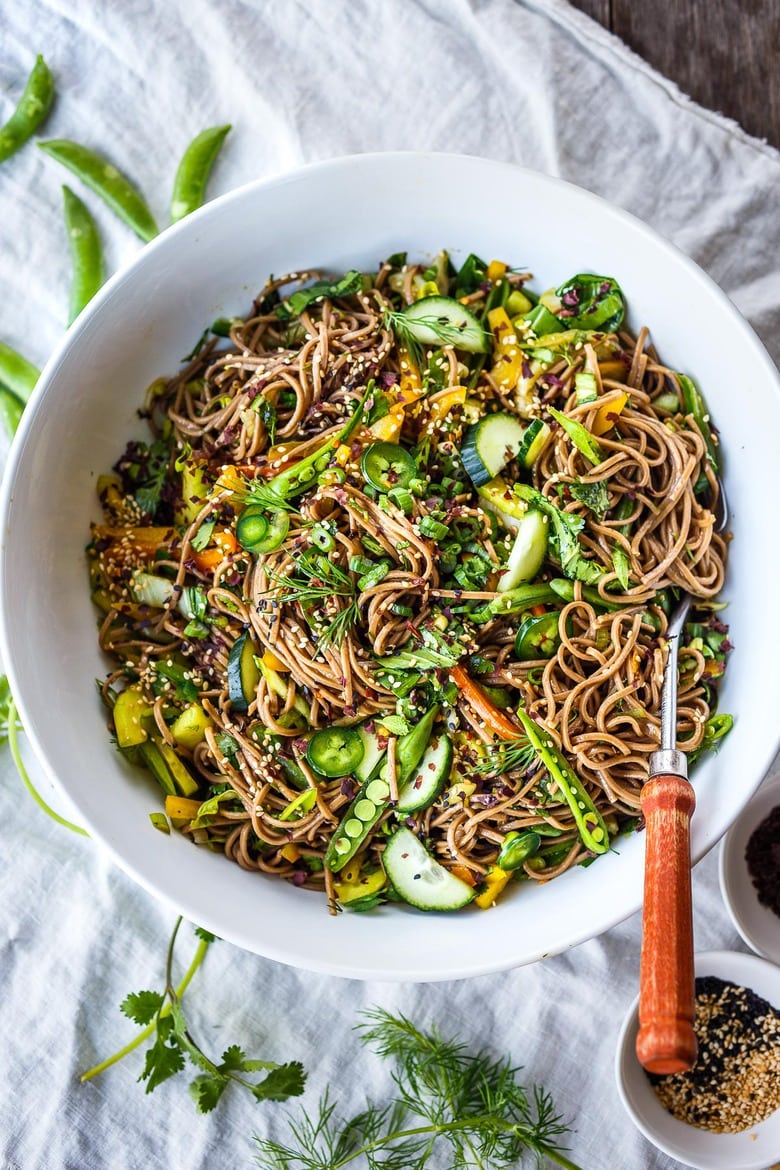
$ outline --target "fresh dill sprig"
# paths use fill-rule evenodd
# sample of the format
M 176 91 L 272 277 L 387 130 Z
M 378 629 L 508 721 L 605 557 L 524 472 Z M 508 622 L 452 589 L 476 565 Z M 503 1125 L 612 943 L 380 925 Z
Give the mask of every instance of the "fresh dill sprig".
M 274 583 L 277 600 L 284 604 L 299 603 L 316 635 L 318 648 L 323 650 L 332 645 L 338 647 L 358 620 L 359 614 L 355 585 L 347 572 L 320 554 L 302 553 L 296 561 L 294 570 L 285 576 L 269 568 L 266 572 Z M 340 606 L 337 599 L 344 599 L 347 604 Z M 337 612 L 332 612 L 335 604 Z
M 348 1120 L 340 1119 L 326 1091 L 314 1116 L 290 1119 L 290 1143 L 255 1137 L 260 1170 L 337 1170 L 352 1165 L 369 1170 L 422 1170 L 440 1147 L 449 1147 L 447 1164 L 462 1170 L 488 1167 L 492 1170 L 514 1170 L 529 1153 L 539 1166 L 545 1158 L 568 1170 L 578 1170 L 559 1140 L 567 1131 L 549 1094 L 538 1085 L 527 1091 L 517 1080 L 518 1070 L 506 1058 L 496 1059 L 484 1050 L 469 1052 L 465 1045 L 444 1039 L 437 1030 L 421 1031 L 407 1018 L 376 1009 L 364 1013 L 365 1022 L 357 1027 L 362 1041 L 394 1066 L 395 1099 L 384 1105 L 368 1104 L 365 1110 Z
M 298 509 L 295 501 L 284 496 L 263 480 L 247 480 L 244 494 L 246 506 L 259 506 L 271 511 L 285 511 L 295 513 Z
M 257 1100 L 286 1100 L 303 1092 L 305 1073 L 299 1061 L 281 1065 L 269 1061 L 248 1059 L 239 1046 L 233 1044 L 225 1050 L 219 1063 L 209 1058 L 192 1036 L 181 1005 L 182 996 L 216 936 L 198 927 L 194 930 L 200 941 L 192 961 L 178 988 L 173 985 L 172 968 L 175 943 L 183 919 L 178 917 L 168 944 L 165 973 L 165 992 L 145 990 L 128 994 L 121 1005 L 122 1012 L 144 1029 L 129 1044 L 81 1076 L 82 1083 L 91 1079 L 122 1059 L 148 1039 L 153 1039 L 151 1046 L 146 1052 L 144 1067 L 138 1079 L 146 1081 L 146 1093 L 184 1069 L 187 1057 L 200 1072 L 190 1084 L 190 1091 L 198 1111 L 205 1114 L 215 1108 L 228 1085 L 234 1083 L 248 1089 Z M 246 1074 L 266 1073 L 261 1080 L 247 1079 Z
M 408 319 L 403 311 L 388 309 L 384 315 L 383 322 L 386 328 L 392 329 L 396 337 L 405 347 L 412 361 L 420 368 L 425 364 L 423 345 L 414 334 Z M 455 326 L 445 318 L 434 314 L 421 316 L 417 315 L 414 319 L 414 327 L 423 327 L 429 329 L 436 337 L 438 344 L 457 346 L 462 339 L 463 330 L 470 324 L 465 321 L 462 327 Z
M 538 759 L 536 751 L 525 737 L 520 737 L 515 740 L 486 746 L 479 762 L 471 769 L 472 773 L 485 776 L 496 776 L 515 771 L 527 771 Z

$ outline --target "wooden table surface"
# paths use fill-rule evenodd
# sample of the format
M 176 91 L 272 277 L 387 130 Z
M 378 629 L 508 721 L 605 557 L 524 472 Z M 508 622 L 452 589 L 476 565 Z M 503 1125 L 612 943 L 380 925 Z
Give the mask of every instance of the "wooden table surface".
M 592 16 L 700 104 L 735 119 L 747 132 L 780 147 L 780 0 L 572 0 L 573 5 Z

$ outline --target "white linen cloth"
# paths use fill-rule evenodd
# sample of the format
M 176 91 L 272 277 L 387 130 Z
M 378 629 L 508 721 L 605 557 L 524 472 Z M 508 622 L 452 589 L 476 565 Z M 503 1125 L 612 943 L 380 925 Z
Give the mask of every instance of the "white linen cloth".
M 559 0 L 308 0 L 131 0 L 107 5 L 78 0 L 4 0 L 0 116 L 6 116 L 39 50 L 57 75 L 58 99 L 44 136 L 74 138 L 105 152 L 139 182 L 162 223 L 175 168 L 186 143 L 202 128 L 230 120 L 234 126 L 211 185 L 211 195 L 311 160 L 346 153 L 400 148 L 457 151 L 514 161 L 579 183 L 644 218 L 706 268 L 752 322 L 776 357 L 780 351 L 778 282 L 780 155 L 724 119 L 696 107 L 607 33 Z M 52 824 L 27 800 L 4 748 L 0 754 L 0 1053 L 0 1165 L 7 1170 L 217 1170 L 252 1165 L 251 1134 L 285 1133 L 285 1106 L 256 1103 L 230 1090 L 214 1114 L 197 1117 L 181 1074 L 147 1097 L 135 1081 L 142 1063 L 138 1052 L 85 1087 L 76 1075 L 132 1038 L 136 1030 L 116 1009 L 128 990 L 160 986 L 171 915 L 109 863 L 97 846 Z M 302 1060 L 311 1073 L 303 1103 L 311 1108 L 328 1083 L 346 1112 L 390 1091 L 387 1069 L 361 1049 L 351 1028 L 361 1007 L 380 1005 L 510 1055 L 553 1092 L 558 1109 L 572 1120 L 571 1157 L 587 1170 L 668 1170 L 676 1164 L 643 1139 L 622 1111 L 614 1086 L 613 1063 L 618 1028 L 638 985 L 639 922 L 637 916 L 602 937 L 535 966 L 456 983 L 421 986 L 365 984 L 297 972 L 218 942 L 186 997 L 194 1031 L 208 1051 L 238 1042 L 252 1055 Z M 3 338 L 42 365 L 64 328 L 70 270 L 58 189 L 65 173 L 30 145 L 0 168 L 0 296 Z M 695 870 L 696 949 L 741 947 L 719 897 L 714 853 Z M 111 271 L 130 259 L 140 245 L 92 196 Z M 181 959 L 187 962 L 194 944 L 189 928 L 182 932 Z

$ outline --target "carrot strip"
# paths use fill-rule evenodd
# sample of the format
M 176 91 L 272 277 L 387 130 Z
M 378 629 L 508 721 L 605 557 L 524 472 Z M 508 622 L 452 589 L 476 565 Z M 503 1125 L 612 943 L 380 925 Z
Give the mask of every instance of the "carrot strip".
M 472 680 L 461 665 L 456 665 L 450 669 L 450 676 L 462 692 L 467 700 L 484 722 L 487 728 L 500 738 L 512 740 L 517 739 L 522 733 L 522 729 L 493 704 L 479 685 Z

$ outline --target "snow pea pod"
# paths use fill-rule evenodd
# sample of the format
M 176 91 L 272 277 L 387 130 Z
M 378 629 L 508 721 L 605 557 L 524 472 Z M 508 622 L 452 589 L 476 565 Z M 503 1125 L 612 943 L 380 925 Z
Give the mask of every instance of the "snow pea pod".
M 149 207 L 139 190 L 114 166 L 105 157 L 78 143 L 64 139 L 55 139 L 37 143 L 39 148 L 67 168 L 100 197 L 120 219 L 127 223 L 145 243 L 158 235 L 158 229 Z
M 6 387 L 0 386 L 0 417 L 8 438 L 12 439 L 18 427 L 25 405 Z
M 709 424 L 710 419 L 703 396 L 691 378 L 678 373 L 677 378 L 682 396 L 684 414 L 692 416 L 706 444 L 708 461 L 717 475 L 720 469 L 719 453 Z
M 625 590 L 629 589 L 630 579 L 629 581 L 631 562 L 628 554 L 621 544 L 616 544 L 612 554 L 613 565 L 621 587 Z M 619 504 L 616 515 L 619 519 L 623 520 L 632 515 L 635 509 L 635 503 L 629 496 L 624 496 Z M 617 530 L 619 534 L 628 537 L 631 527 L 630 523 L 621 525 Z
M 63 184 L 64 214 L 73 267 L 70 297 L 68 325 L 72 323 L 102 285 L 104 277 L 102 250 L 96 223 L 88 209 L 69 187 Z
M 42 56 L 38 55 L 21 97 L 12 115 L 0 130 L 0 162 L 4 161 L 18 150 L 32 135 L 43 122 L 49 112 L 54 96 L 54 80 Z
M 609 836 L 605 822 L 586 789 L 556 746 L 546 729 L 534 720 L 521 708 L 516 712 L 528 739 L 551 778 L 556 781 L 561 797 L 568 804 L 574 818 L 580 837 L 587 849 L 596 854 L 606 853 L 609 848 Z
M 175 177 L 171 202 L 171 223 L 176 222 L 201 206 L 204 201 L 206 186 L 212 169 L 225 138 L 232 127 L 227 124 L 206 129 L 195 137 L 187 148 L 181 160 Z
M 0 383 L 14 394 L 23 403 L 27 401 L 40 375 L 40 371 L 26 359 L 11 347 L 0 341 Z

